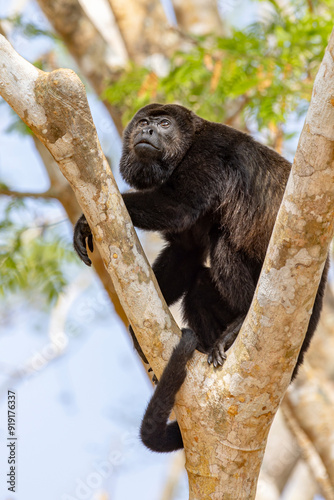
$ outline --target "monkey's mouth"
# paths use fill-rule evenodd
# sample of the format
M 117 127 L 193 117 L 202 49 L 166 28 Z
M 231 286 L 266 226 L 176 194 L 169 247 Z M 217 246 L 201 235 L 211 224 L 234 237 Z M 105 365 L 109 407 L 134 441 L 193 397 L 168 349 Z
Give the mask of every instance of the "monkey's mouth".
M 152 143 L 145 139 L 142 139 L 137 142 L 135 142 L 134 147 L 137 148 L 138 146 L 141 147 L 150 149 L 151 148 L 156 150 L 159 151 L 159 149 L 154 145 Z

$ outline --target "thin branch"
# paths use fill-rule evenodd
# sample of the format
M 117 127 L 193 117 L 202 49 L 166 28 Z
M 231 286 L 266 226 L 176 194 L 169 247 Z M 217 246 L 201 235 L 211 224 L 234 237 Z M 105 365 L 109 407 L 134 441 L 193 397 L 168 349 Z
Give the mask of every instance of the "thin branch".
M 250 100 L 249 96 L 244 95 L 242 96 L 241 96 L 239 101 L 240 102 L 236 103 L 236 108 L 237 109 L 233 110 L 232 114 L 228 116 L 224 122 L 226 124 L 232 126 L 237 118 L 239 117 L 242 111 L 246 106 Z
M 185 457 L 183 451 L 182 453 L 178 452 L 179 453 L 175 454 L 170 465 L 170 469 L 168 475 L 161 497 L 161 500 L 173 500 L 175 497 L 176 490 L 180 482 L 181 477 L 184 472 L 185 461 Z
M 57 198 L 57 194 L 53 191 L 55 190 L 50 189 L 42 193 L 24 192 L 17 191 L 8 189 L 2 189 L 4 188 L 0 189 L 0 195 L 16 197 L 17 198 L 26 198 L 26 197 L 38 199 L 36 198 L 43 198 L 48 199 L 53 198 Z
M 333 456 L 334 434 L 333 424 L 334 420 L 334 397 L 332 384 L 319 369 L 313 369 L 308 362 L 311 354 L 310 352 L 301 369 L 298 377 L 294 383 L 289 389 L 285 397 L 293 414 L 299 426 L 306 434 L 316 450 L 323 463 L 330 481 L 334 487 L 334 469 Z M 319 339 L 315 339 L 315 343 L 310 348 L 314 349 Z
M 294 414 L 293 409 L 286 397 L 281 406 L 282 412 L 288 427 L 295 437 L 300 447 L 302 455 L 308 464 L 311 472 L 314 476 L 322 491 L 323 496 L 327 500 L 334 500 L 334 491 L 329 478 L 326 468 L 319 455 L 315 447 L 307 435 L 301 428 L 298 423 L 298 421 Z

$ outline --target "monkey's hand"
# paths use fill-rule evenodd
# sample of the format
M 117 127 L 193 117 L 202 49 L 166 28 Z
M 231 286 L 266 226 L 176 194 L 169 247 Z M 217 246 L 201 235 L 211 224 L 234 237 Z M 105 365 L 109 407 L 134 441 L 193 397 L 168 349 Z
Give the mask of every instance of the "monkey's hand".
M 93 245 L 93 239 L 91 231 L 86 219 L 83 214 L 78 220 L 75 226 L 74 231 L 73 242 L 74 248 L 80 258 L 87 266 L 91 266 L 91 261 L 88 256 L 86 244 L 87 239 L 88 248 L 92 253 L 94 248 Z
M 237 336 L 240 330 L 245 317 L 246 316 L 239 317 L 230 324 L 222 334 L 215 342 L 209 353 L 208 358 L 208 363 L 213 364 L 214 368 L 216 368 L 223 365 L 226 358 L 226 351 L 231 347 Z

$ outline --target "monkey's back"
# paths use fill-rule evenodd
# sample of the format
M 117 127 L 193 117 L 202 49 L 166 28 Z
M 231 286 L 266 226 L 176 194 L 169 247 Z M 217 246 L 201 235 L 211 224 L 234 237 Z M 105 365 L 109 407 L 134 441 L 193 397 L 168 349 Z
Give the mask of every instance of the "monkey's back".
M 208 196 L 212 196 L 212 224 L 220 226 L 228 236 L 236 251 L 242 250 L 251 258 L 263 261 L 291 168 L 291 164 L 274 150 L 256 141 L 249 135 L 228 126 L 203 120 L 203 127 L 195 134 L 195 138 L 187 153 L 184 166 L 180 168 L 198 177 L 197 190 L 206 191 Z

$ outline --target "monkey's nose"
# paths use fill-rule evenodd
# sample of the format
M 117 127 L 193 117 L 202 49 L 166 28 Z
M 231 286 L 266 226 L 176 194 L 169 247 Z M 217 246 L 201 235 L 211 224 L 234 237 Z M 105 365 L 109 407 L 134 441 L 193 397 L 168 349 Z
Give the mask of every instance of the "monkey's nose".
M 144 134 L 153 135 L 154 131 L 152 128 L 144 128 L 143 130 L 142 128 L 142 133 Z

